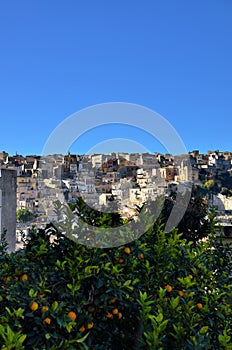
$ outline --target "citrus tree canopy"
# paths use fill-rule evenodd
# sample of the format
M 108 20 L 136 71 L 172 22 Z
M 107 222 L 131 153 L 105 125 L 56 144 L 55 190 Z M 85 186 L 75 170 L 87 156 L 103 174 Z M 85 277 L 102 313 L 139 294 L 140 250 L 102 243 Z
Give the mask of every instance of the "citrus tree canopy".
M 215 240 L 214 217 L 210 218 L 211 230 L 207 240 L 199 242 L 195 245 L 183 239 L 180 233 L 175 230 L 168 234 L 163 231 L 163 225 L 160 219 L 140 238 L 125 246 L 105 249 L 89 248 L 71 241 L 51 226 L 45 230 L 32 229 L 23 250 L 9 254 L 2 243 L 0 259 L 0 349 L 27 349 L 31 350 L 52 349 L 93 349 L 97 350 L 170 349 L 170 343 L 172 349 L 231 349 L 232 330 L 231 254 L 230 248 Z

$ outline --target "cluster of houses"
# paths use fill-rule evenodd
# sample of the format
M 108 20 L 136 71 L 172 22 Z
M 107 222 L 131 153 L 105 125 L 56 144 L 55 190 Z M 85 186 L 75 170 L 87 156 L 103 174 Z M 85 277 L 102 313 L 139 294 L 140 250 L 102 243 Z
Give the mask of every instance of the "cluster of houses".
M 55 215 L 51 203 L 57 200 L 74 203 L 79 196 L 83 197 L 89 205 L 99 210 L 103 208 L 112 207 L 112 202 L 117 203 L 118 208 L 125 217 L 134 215 L 136 207 L 141 205 L 149 199 L 155 199 L 159 195 L 168 195 L 170 191 L 177 189 L 178 185 L 190 182 L 197 184 L 201 184 L 216 175 L 227 172 L 232 172 L 232 152 L 209 151 L 205 154 L 201 154 L 197 149 L 184 155 L 173 156 L 169 154 L 151 153 L 119 153 L 80 155 L 72 154 L 62 155 L 58 154 L 45 156 L 30 155 L 26 156 L 18 155 L 11 156 L 5 151 L 0 152 L 0 168 L 15 170 L 17 177 L 16 203 L 18 209 L 27 209 L 34 213 L 34 221 L 42 225 L 50 221 Z M 218 208 L 219 215 L 230 221 L 230 210 L 232 213 L 232 199 L 219 194 L 211 197 L 212 204 Z

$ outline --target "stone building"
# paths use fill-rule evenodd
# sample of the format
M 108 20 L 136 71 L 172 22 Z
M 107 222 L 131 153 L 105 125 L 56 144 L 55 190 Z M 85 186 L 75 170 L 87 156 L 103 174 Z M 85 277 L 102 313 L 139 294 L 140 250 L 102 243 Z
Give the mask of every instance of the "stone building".
M 8 244 L 8 251 L 15 251 L 16 231 L 16 204 L 17 172 L 11 169 L 0 169 L 0 235 L 6 229 L 6 237 Z

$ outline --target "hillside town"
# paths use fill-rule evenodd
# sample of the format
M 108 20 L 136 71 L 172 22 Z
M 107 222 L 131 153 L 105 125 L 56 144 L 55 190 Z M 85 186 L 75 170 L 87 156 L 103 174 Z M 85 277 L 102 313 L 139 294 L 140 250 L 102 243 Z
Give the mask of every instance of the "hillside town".
M 171 154 L 149 153 L 117 153 L 82 155 L 72 154 L 62 155 L 58 154 L 45 156 L 30 155 L 24 156 L 16 154 L 12 156 L 4 151 L 0 152 L 0 168 L 2 172 L 9 170 L 14 171 L 16 180 L 15 193 L 17 213 L 23 210 L 31 214 L 28 222 L 17 221 L 17 233 L 27 229 L 33 224 L 43 227 L 50 222 L 57 219 L 53 203 L 57 201 L 75 204 L 78 197 L 82 197 L 92 207 L 97 210 L 104 210 L 109 211 L 116 207 L 123 217 L 128 218 L 136 216 L 136 208 L 149 200 L 154 200 L 161 195 L 168 196 L 172 191 L 176 191 L 179 185 L 194 184 L 210 188 L 216 185 L 218 191 L 209 196 L 209 205 L 216 208 L 218 217 L 226 229 L 227 236 L 232 236 L 230 226 L 232 222 L 232 190 L 230 186 L 226 187 L 221 181 L 214 180 L 223 176 L 231 177 L 232 173 L 232 152 L 209 151 L 205 154 L 201 154 L 197 149 L 185 155 L 172 156 Z M 4 193 L 4 187 L 0 190 Z M 0 211 L 2 206 L 0 202 Z

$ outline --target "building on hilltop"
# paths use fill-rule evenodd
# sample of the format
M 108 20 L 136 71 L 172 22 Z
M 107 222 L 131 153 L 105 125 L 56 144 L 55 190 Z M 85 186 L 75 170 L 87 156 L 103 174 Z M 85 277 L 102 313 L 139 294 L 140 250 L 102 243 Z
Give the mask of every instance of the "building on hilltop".
M 16 235 L 16 190 L 17 184 L 16 180 L 17 176 L 17 172 L 15 170 L 7 169 L 0 169 L 0 236 L 6 229 L 6 239 L 8 243 L 8 251 L 15 251 Z
M 5 163 L 8 156 L 8 153 L 4 151 L 3 151 L 1 152 L 0 153 L 0 164 L 3 163 L 1 164 Z

